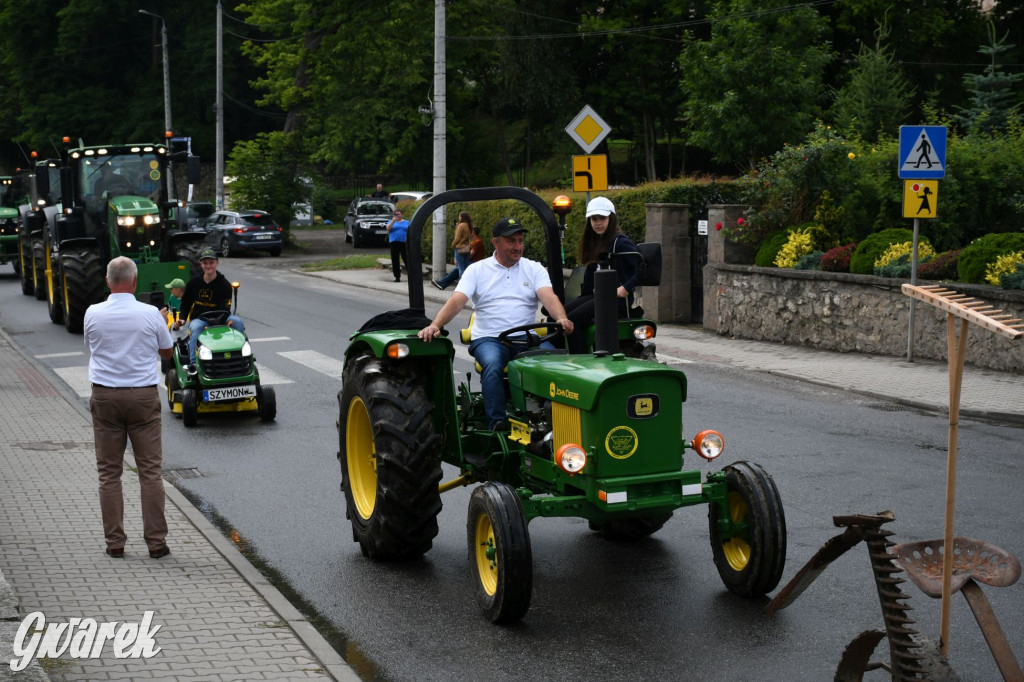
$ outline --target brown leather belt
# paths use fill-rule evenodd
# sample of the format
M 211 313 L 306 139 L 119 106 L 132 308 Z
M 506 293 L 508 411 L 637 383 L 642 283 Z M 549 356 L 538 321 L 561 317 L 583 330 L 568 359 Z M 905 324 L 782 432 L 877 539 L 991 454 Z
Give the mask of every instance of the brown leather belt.
M 157 384 L 143 386 L 123 387 L 112 387 L 94 383 L 92 385 L 93 388 L 98 388 L 112 390 L 138 390 L 152 388 L 156 388 Z

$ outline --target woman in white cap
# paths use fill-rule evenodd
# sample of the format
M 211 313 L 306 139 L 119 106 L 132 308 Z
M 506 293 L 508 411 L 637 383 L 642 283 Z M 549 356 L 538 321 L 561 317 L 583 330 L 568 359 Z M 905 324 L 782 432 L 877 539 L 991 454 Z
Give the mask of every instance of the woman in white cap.
M 582 353 L 586 351 L 584 344 L 587 327 L 592 324 L 594 317 L 594 274 L 602 254 L 608 254 L 611 265 L 617 272 L 619 286 L 617 290 L 619 317 L 628 317 L 633 303 L 633 292 L 637 284 L 639 262 L 636 255 L 622 257 L 618 255 L 629 253 L 636 254 L 637 249 L 633 241 L 619 228 L 613 203 L 605 197 L 597 197 L 588 202 L 586 214 L 587 222 L 580 244 L 578 262 L 586 267 L 580 296 L 567 303 L 565 307 L 569 319 L 574 323 L 575 332 L 567 337 L 570 353 Z

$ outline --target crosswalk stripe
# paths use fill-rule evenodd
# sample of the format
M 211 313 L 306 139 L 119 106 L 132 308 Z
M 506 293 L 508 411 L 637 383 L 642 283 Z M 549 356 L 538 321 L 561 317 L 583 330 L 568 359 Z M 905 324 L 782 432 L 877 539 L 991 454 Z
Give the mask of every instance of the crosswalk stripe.
M 34 357 L 37 359 L 48 359 L 52 358 L 75 357 L 84 355 L 84 351 L 79 351 L 77 352 L 71 352 L 55 353 L 35 355 Z
M 263 365 L 257 364 L 260 376 L 260 383 L 264 385 L 278 385 L 295 383 L 294 381 L 278 373 Z
M 312 350 L 278 352 L 279 355 L 293 361 L 338 380 L 341 380 L 344 364 L 342 361 Z
M 91 394 L 91 383 L 89 379 L 89 370 L 87 365 L 82 366 L 54 368 L 55 373 L 80 397 L 89 397 Z
M 286 341 L 290 340 L 290 337 L 284 336 L 280 336 L 276 337 L 272 337 L 256 338 L 249 337 L 248 339 L 250 343 L 265 342 L 269 342 Z

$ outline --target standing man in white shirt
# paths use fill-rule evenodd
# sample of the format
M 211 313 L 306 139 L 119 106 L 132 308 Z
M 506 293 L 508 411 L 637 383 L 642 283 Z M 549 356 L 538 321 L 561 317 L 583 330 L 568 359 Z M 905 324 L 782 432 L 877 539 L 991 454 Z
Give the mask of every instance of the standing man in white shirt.
M 156 307 L 135 300 L 137 265 L 130 259 L 118 256 L 107 265 L 106 282 L 111 292 L 107 301 L 88 307 L 84 319 L 84 339 L 90 354 L 89 375 L 92 386 L 90 405 L 99 478 L 99 494 L 107 555 L 123 559 L 126 536 L 123 525 L 123 499 L 121 481 L 125 448 L 130 438 L 135 456 L 141 488 L 143 531 L 150 557 L 158 559 L 171 553 L 166 543 L 167 527 L 164 512 L 164 492 L 162 475 L 161 400 L 158 390 L 160 375 L 158 358 L 171 358 L 173 342 L 164 319 Z
M 428 326 L 417 333 L 421 339 L 429 343 L 440 334 L 441 328 L 455 317 L 472 298 L 474 304 L 475 316 L 469 353 L 482 365 L 481 386 L 490 429 L 498 430 L 508 429 L 502 375 L 508 362 L 523 349 L 503 344 L 496 337 L 505 330 L 534 322 L 539 302 L 543 304 L 550 315 L 567 335 L 572 333 L 573 325 L 554 291 L 547 271 L 542 264 L 523 257 L 525 227 L 514 217 L 500 219 L 492 229 L 494 254 L 467 267 L 452 295 Z

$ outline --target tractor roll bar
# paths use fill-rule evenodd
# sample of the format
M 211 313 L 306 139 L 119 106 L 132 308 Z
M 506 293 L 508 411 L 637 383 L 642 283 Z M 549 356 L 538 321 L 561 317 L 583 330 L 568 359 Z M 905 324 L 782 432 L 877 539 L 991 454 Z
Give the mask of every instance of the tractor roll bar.
M 561 300 L 564 295 L 560 236 L 555 215 L 551 209 L 539 196 L 528 190 L 516 187 L 507 186 L 488 188 L 465 188 L 445 191 L 427 199 L 416 211 L 410 223 L 407 236 L 407 260 L 410 273 L 422 273 L 422 263 L 420 246 L 423 227 L 436 209 L 450 203 L 508 199 L 521 201 L 533 209 L 541 221 L 546 239 L 546 257 L 548 270 L 554 292 Z M 424 309 L 423 277 L 410 275 L 408 279 L 409 285 L 409 308 Z

